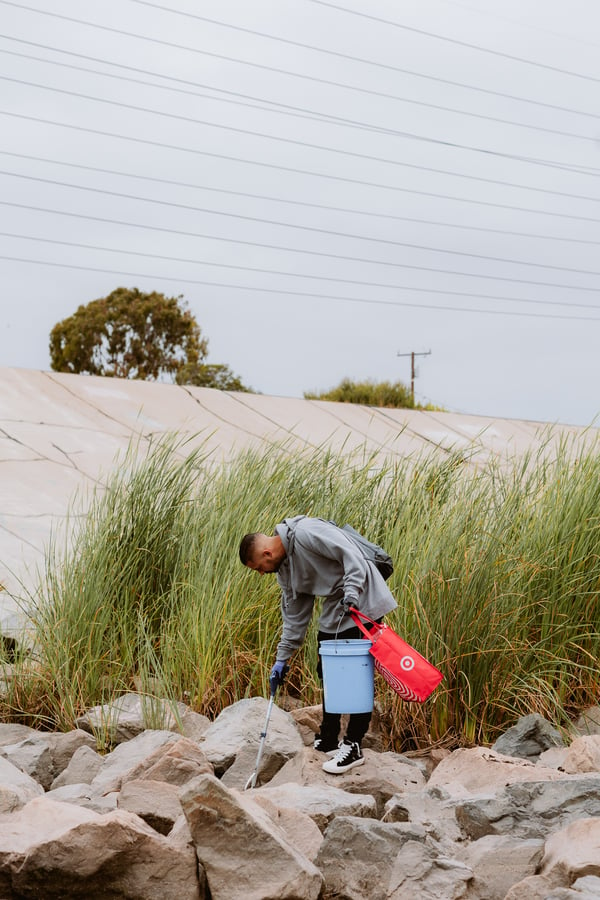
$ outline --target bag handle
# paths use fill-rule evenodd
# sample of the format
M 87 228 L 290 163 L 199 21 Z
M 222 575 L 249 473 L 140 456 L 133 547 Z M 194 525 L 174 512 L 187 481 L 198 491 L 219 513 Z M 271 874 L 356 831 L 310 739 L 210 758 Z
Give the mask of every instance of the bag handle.
M 365 637 L 372 640 L 375 633 L 381 631 L 382 627 L 380 623 L 378 623 L 356 608 L 351 606 L 349 609 L 349 613 L 356 626 L 361 630 Z M 359 617 L 361 617 L 371 623 L 374 627 L 371 631 L 366 628 Z

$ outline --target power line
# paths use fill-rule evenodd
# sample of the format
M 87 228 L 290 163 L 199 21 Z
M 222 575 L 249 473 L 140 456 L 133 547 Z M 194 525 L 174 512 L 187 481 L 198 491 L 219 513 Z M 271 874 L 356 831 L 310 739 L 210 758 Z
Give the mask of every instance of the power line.
M 195 258 L 177 257 L 154 253 L 75 242 L 10 232 L 0 232 L 0 236 L 10 238 L 104 252 L 138 256 L 145 258 L 155 259 L 241 271 L 282 276 L 289 278 L 303 278 L 312 280 L 404 291 L 462 297 L 483 300 L 488 300 L 512 303 L 522 303 L 543 306 L 565 306 L 578 308 L 600 310 L 600 305 L 566 301 L 538 300 L 529 298 L 501 296 L 433 288 L 414 287 L 410 285 L 402 285 L 293 272 L 227 263 L 221 263 Z
M 185 51 L 255 68 L 274 73 L 357 91 L 364 91 L 359 87 L 343 84 L 303 73 L 297 73 L 284 69 L 211 52 L 206 50 L 163 40 L 71 17 L 6 0 L 0 0 L 0 3 L 39 14 L 48 16 L 121 35 Z M 410 70 L 348 55 L 349 59 L 431 81 L 502 98 L 581 115 L 588 115 L 588 113 L 485 88 Z M 322 52 L 337 56 L 336 52 L 323 49 Z
M 238 134 L 246 135 L 286 144 L 345 156 L 363 161 L 375 162 L 439 174 L 496 184 L 507 185 L 538 192 L 551 193 L 585 200 L 592 199 L 600 199 L 551 191 L 526 185 L 513 183 L 424 166 L 399 160 L 346 150 L 281 136 L 172 113 L 60 88 L 3 75 L 0 75 L 0 79 L 35 88 L 117 107 L 185 122 L 214 128 Z M 526 157 L 432 138 L 407 132 L 394 132 L 395 136 L 417 141 L 478 153 L 485 155 L 573 173 L 590 177 L 600 177 L 600 173 L 589 167 L 582 168 L 557 161 Z
M 293 246 L 285 246 L 204 233 L 183 231 L 156 226 L 127 222 L 84 214 L 64 211 L 8 201 L 0 200 L 0 205 L 29 210 L 111 224 L 115 224 L 195 237 L 215 241 L 299 254 L 309 256 L 370 264 L 395 268 L 406 268 L 435 273 L 488 280 L 548 287 L 594 293 L 598 292 L 596 288 L 581 286 L 514 278 L 487 274 L 465 273 L 425 266 L 420 266 L 392 261 L 379 260 L 306 249 Z
M 114 197 L 148 203 L 228 218 L 234 218 L 242 221 L 298 230 L 316 234 L 365 241 L 371 243 L 422 251 L 440 253 L 472 259 L 489 261 L 585 275 L 600 276 L 600 271 L 582 269 L 494 256 L 413 243 L 346 232 L 254 216 L 179 203 L 82 185 L 2 170 L 0 175 L 12 177 Z M 421 267 L 403 263 L 403 267 L 420 269 Z M 454 273 L 467 275 L 470 273 Z
M 187 283 L 211 287 L 218 287 L 262 293 L 323 300 L 327 299 L 332 301 L 424 309 L 432 309 L 448 312 L 460 312 L 533 318 L 565 320 L 572 322 L 579 321 L 600 321 L 600 317 L 575 316 L 481 309 L 395 301 L 389 301 L 372 298 L 358 298 L 317 293 L 265 288 L 177 277 L 84 266 L 5 255 L 0 255 L 1 260 L 47 266 L 57 268 L 65 268 L 81 271 L 90 271 L 105 274 L 115 274 L 138 278 L 147 278 L 178 283 Z
M 300 174 L 342 183 L 380 188 L 385 190 L 468 203 L 474 205 L 524 212 L 570 220 L 594 223 L 600 222 L 597 218 L 566 213 L 562 213 L 461 197 L 397 186 L 392 184 L 376 182 L 302 169 L 283 165 L 207 151 L 196 147 L 189 147 L 146 139 L 57 121 L 1 109 L 0 114 L 11 117 L 95 135 L 120 139 L 149 146 L 234 162 L 296 174 Z M 515 186 L 505 182 L 500 183 L 506 186 Z
M 328 7 L 346 13 L 371 20 L 406 31 L 456 45 L 461 47 L 486 53 L 512 61 L 521 63 L 565 75 L 598 83 L 600 78 L 587 75 L 547 64 L 537 62 L 501 51 L 483 47 L 479 45 L 441 35 L 421 29 L 347 8 L 325 0 L 305 0 L 321 6 Z M 144 0 L 131 0 L 131 2 L 144 2 Z M 149 3 L 145 5 L 155 5 Z
M 600 241 L 586 239 L 484 227 L 479 225 L 469 225 L 461 223 L 411 217 L 346 207 L 340 207 L 329 204 L 320 204 L 294 199 L 220 188 L 213 185 L 185 182 L 128 172 L 47 158 L 0 149 L 0 155 L 77 169 L 173 186 L 188 188 L 239 197 L 326 211 L 341 212 L 345 214 L 360 215 L 387 220 L 399 221 L 494 234 L 597 246 Z
M 17 39 L 0 34 L 1 38 L 17 41 L 55 52 L 63 53 L 103 64 L 151 75 L 151 76 L 180 82 L 229 95 L 228 97 L 221 97 L 161 84 L 50 59 L 0 48 L 0 53 L 96 75 L 215 101 L 238 105 L 273 113 L 349 127 L 372 132 L 406 137 L 405 133 L 383 126 L 379 126 L 311 109 L 281 103 L 264 98 L 171 77 L 156 72 L 118 64 L 111 61 L 63 50 L 58 48 Z M 394 100 L 442 112 L 446 112 L 496 123 L 596 143 L 597 139 L 593 136 L 507 119 L 422 101 L 413 98 L 394 96 Z M 242 98 L 237 101 L 231 97 Z M 255 101 L 248 104 L 247 100 Z

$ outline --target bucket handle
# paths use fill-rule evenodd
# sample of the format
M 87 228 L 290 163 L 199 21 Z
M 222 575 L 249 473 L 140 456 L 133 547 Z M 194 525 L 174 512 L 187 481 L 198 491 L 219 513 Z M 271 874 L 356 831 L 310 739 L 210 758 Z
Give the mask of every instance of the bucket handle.
M 349 607 L 349 613 L 356 626 L 361 630 L 364 636 L 371 641 L 375 642 L 377 638 L 385 626 L 373 620 L 355 607 Z M 366 620 L 372 624 L 373 628 L 371 630 L 367 629 L 361 620 L 361 618 Z

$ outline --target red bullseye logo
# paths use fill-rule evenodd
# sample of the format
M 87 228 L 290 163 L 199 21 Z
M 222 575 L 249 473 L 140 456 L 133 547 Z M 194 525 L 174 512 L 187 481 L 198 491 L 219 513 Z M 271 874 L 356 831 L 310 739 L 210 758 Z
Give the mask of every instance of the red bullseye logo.
M 403 656 L 400 661 L 400 666 L 403 671 L 408 672 L 414 668 L 415 662 L 413 658 L 409 656 Z

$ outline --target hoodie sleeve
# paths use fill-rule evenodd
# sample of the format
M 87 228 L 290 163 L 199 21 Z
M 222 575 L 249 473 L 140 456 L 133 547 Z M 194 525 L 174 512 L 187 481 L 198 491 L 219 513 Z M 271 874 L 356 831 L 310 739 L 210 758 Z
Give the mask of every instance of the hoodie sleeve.
M 304 594 L 298 594 L 293 598 L 286 590 L 282 590 L 281 601 L 281 609 L 283 624 L 280 640 L 277 649 L 277 660 L 286 660 L 302 645 L 312 616 L 315 596 Z

